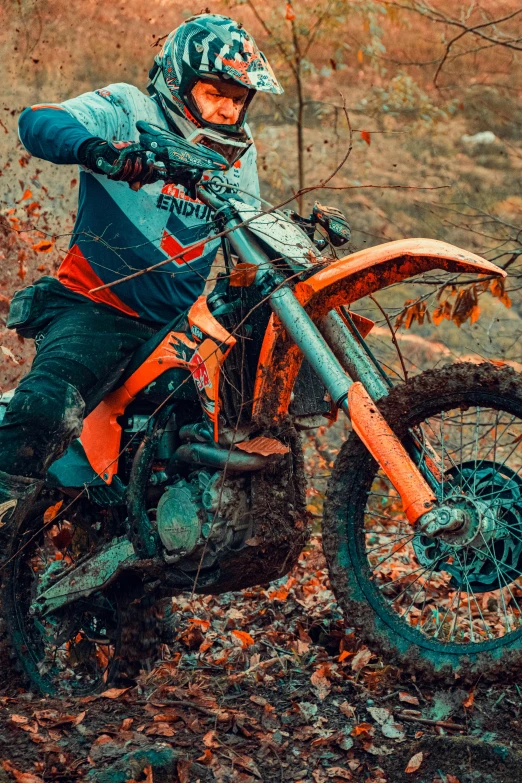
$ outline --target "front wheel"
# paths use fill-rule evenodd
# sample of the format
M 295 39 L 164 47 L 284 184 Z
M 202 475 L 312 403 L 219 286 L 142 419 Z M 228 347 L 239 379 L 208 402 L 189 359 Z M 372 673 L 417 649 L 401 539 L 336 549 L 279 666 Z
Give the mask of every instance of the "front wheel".
M 392 391 L 378 407 L 402 441 L 406 443 L 412 429 L 442 476 L 438 500 L 466 506 L 470 520 L 465 529 L 433 540 L 417 533 L 407 520 L 398 494 L 354 432 L 340 450 L 329 484 L 324 517 L 323 543 L 333 589 L 349 624 L 358 626 L 363 640 L 391 662 L 412 673 L 438 679 L 473 681 L 480 675 L 488 680 L 522 668 L 522 377 L 509 368 L 463 363 L 424 373 Z

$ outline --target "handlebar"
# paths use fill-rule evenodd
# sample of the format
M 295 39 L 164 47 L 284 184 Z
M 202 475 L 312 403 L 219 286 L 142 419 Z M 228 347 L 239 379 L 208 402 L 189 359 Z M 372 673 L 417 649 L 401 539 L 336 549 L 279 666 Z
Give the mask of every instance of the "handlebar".
M 197 181 L 204 171 L 226 171 L 229 167 L 228 161 L 221 155 L 213 150 L 202 145 L 188 142 L 180 136 L 174 134 L 158 126 L 141 121 L 137 121 L 136 126 L 140 134 L 138 143 L 144 152 L 148 153 L 153 163 L 159 162 L 162 166 L 154 166 L 159 174 L 164 173 L 166 177 L 175 176 L 182 171 L 186 173 L 195 173 L 193 178 Z

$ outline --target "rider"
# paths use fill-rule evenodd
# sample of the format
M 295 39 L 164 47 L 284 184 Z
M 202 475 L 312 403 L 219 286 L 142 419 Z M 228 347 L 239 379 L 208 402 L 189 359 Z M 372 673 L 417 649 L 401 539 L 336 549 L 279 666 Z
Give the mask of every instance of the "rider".
M 144 153 L 128 144 L 139 140 L 136 123 L 139 119 L 216 149 L 233 164 L 219 179 L 240 190 L 243 199 L 256 202 L 259 192 L 255 147 L 244 116 L 256 90 L 278 94 L 283 91 L 264 55 L 241 25 L 227 17 L 207 13 L 189 19 L 168 36 L 149 73 L 148 96 L 132 85 L 118 83 L 57 104 L 39 104 L 25 109 L 19 120 L 19 136 L 29 153 L 58 164 L 81 164 L 79 206 L 70 246 L 58 272 L 58 279 L 44 277 L 14 298 L 8 323 L 23 336 L 35 337 L 38 349 L 31 369 L 18 386 L 0 427 L 0 529 L 25 514 L 50 464 L 63 453 L 72 439 L 80 434 L 85 415 L 92 410 L 125 367 L 132 353 L 162 326 L 187 309 L 201 293 L 219 245 L 219 239 L 201 244 L 214 230 L 208 207 L 190 196 L 182 181 L 175 185 L 156 180 L 156 174 Z M 188 254 L 137 278 L 98 292 L 91 290 L 179 254 L 187 246 Z M 104 161 L 111 167 L 108 176 L 101 172 Z
M 219 238 L 203 243 L 214 232 L 209 208 L 195 198 L 182 174 L 175 185 L 160 181 L 146 154 L 131 144 L 140 140 L 135 124 L 139 119 L 211 147 L 227 158 L 231 168 L 216 176 L 224 184 L 240 191 L 242 199 L 258 204 L 259 190 L 255 147 L 245 118 L 249 104 L 257 91 L 279 94 L 283 91 L 266 59 L 242 25 L 227 17 L 206 13 L 187 20 L 168 36 L 149 73 L 148 96 L 129 84 L 115 84 L 57 104 L 39 104 L 25 109 L 19 120 L 20 140 L 31 154 L 58 164 L 81 164 L 78 214 L 68 251 L 58 271 L 58 280 L 46 276 L 14 296 L 7 324 L 23 336 L 36 338 L 37 353 L 31 369 L 18 386 L 0 427 L 0 530 L 25 515 L 40 486 L 49 466 L 81 432 L 83 419 L 113 386 L 135 350 L 175 316 L 187 310 L 201 292 L 219 245 Z M 103 290 L 93 290 L 178 255 L 186 247 L 187 253 L 154 271 Z

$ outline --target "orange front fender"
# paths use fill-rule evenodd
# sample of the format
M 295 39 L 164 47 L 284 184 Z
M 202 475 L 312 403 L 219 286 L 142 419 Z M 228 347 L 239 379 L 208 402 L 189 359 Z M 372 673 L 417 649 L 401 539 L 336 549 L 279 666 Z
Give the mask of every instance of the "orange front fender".
M 445 242 L 420 238 L 394 241 L 363 250 L 329 264 L 295 287 L 295 294 L 314 322 L 336 307 L 353 304 L 357 300 L 388 286 L 434 269 L 440 269 L 454 273 L 473 273 L 481 275 L 507 276 L 505 271 L 483 258 Z M 256 377 L 253 413 L 256 418 L 269 416 L 278 419 L 287 414 L 292 392 L 303 357 L 300 351 L 289 338 L 276 317 L 272 316 L 261 350 Z

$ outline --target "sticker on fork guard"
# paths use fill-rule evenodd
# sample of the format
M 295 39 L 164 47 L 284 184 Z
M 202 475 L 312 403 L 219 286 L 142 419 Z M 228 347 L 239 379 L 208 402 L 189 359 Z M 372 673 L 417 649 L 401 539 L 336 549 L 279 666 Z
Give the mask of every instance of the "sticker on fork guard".
M 197 350 L 193 355 L 188 366 L 190 370 L 198 391 L 202 391 L 206 388 L 211 388 L 212 384 L 204 361 Z

